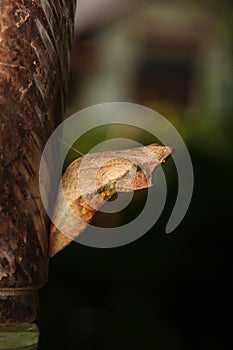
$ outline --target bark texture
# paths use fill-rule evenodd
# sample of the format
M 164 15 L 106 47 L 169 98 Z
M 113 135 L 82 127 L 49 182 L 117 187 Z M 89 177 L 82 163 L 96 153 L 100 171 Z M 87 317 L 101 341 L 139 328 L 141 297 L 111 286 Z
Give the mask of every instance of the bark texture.
M 0 13 L 0 323 L 6 322 L 25 321 L 35 318 L 35 308 L 28 305 L 24 307 L 14 299 L 21 295 L 28 295 L 28 289 L 38 289 L 46 282 L 48 267 L 48 225 L 46 215 L 40 199 L 38 176 L 40 160 L 45 143 L 55 127 L 56 120 L 63 114 L 67 89 L 67 79 L 69 71 L 69 58 L 73 27 L 75 0 L 1 0 Z M 19 318 L 19 306 L 22 312 Z

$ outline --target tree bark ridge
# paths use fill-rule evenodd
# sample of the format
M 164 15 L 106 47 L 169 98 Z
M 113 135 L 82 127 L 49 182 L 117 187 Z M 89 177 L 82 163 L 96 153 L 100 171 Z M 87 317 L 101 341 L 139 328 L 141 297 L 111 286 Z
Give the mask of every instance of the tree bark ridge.
M 3 292 L 10 289 L 25 290 L 32 289 L 32 293 L 46 282 L 48 267 L 48 221 L 40 197 L 38 178 L 40 158 L 46 142 L 64 111 L 65 99 L 67 92 L 67 79 L 69 71 L 69 59 L 73 28 L 75 2 L 67 0 L 2 0 L 0 10 L 0 195 L 0 290 L 0 323 L 11 322 L 18 320 L 15 302 L 11 303 L 16 297 Z M 24 310 L 19 320 L 23 321 L 35 317 L 35 310 L 28 307 L 28 311 Z

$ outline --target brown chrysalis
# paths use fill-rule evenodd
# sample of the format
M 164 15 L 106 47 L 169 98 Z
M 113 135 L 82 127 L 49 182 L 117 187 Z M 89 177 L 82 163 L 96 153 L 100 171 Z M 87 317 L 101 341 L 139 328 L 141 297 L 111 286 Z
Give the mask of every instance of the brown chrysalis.
M 117 191 L 122 192 L 127 192 L 152 187 L 152 177 L 154 169 L 160 164 L 165 162 L 172 152 L 172 148 L 156 144 L 126 150 L 95 153 L 88 154 L 72 162 L 66 170 L 63 176 L 59 187 L 58 194 L 53 217 L 53 222 L 50 233 L 50 249 L 49 253 L 50 257 L 54 256 L 57 252 L 63 249 L 83 231 L 91 221 L 96 213 L 106 200 L 109 200 Z M 75 221 L 73 218 L 75 213 Z

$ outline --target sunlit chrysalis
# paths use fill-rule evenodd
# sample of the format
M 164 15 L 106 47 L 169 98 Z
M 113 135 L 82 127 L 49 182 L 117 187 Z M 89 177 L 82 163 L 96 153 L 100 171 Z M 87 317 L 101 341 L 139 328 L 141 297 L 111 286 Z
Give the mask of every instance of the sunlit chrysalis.
M 113 151 L 87 154 L 71 163 L 63 175 L 59 188 L 53 218 L 53 222 L 50 233 L 50 250 L 49 254 L 51 257 L 64 248 L 84 230 L 105 201 L 110 199 L 117 191 L 122 192 L 128 192 L 137 190 L 147 188 L 152 186 L 152 177 L 154 169 L 160 164 L 165 162 L 172 152 L 172 148 L 156 144 L 152 144 L 147 146 L 118 151 Z M 75 220 L 72 219 L 75 213 Z

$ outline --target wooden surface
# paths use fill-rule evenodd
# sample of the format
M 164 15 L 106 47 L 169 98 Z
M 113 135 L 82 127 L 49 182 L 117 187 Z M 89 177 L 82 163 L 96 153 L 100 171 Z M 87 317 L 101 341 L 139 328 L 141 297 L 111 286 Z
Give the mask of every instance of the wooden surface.
M 64 112 L 65 98 L 67 90 L 67 81 L 69 70 L 69 55 L 73 30 L 74 0 L 60 0 L 2 0 L 0 10 L 0 195 L 0 322 L 17 321 L 19 310 L 9 294 L 9 289 L 37 289 L 46 282 L 48 267 L 48 224 L 45 212 L 40 199 L 38 176 L 40 159 L 43 148 L 56 123 Z M 28 315 L 25 308 L 21 314 L 20 321 L 28 320 L 36 315 Z M 35 312 L 28 307 L 29 313 Z M 15 311 L 10 310 L 11 306 Z

